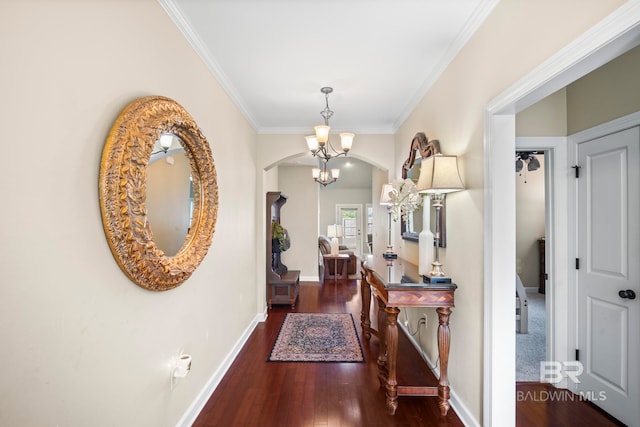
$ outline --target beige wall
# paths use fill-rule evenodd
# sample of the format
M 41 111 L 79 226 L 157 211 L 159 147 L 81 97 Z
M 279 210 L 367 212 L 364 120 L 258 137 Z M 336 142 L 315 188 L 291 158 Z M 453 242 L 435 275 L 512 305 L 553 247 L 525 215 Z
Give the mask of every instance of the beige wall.
M 565 87 L 516 115 L 516 137 L 523 137 L 530 136 L 541 137 L 567 136 L 567 93 Z
M 318 217 L 318 184 L 312 179 L 309 167 L 295 166 L 279 166 L 278 171 L 278 189 L 288 197 L 287 202 L 281 209 L 281 224 L 288 230 L 291 241 L 290 249 L 282 253 L 282 261 L 290 270 L 299 270 L 301 280 L 311 280 L 318 276 L 318 257 L 317 253 L 318 237 L 317 231 Z
M 430 138 L 439 139 L 443 153 L 458 155 L 462 178 L 467 190 L 447 196 L 447 246 L 441 257 L 445 270 L 457 284 L 456 305 L 451 318 L 451 334 L 450 381 L 457 395 L 477 421 L 482 420 L 482 396 L 483 312 L 482 308 L 483 294 L 483 107 L 508 87 L 623 3 L 619 1 L 604 2 L 599 1 L 566 0 L 561 2 L 550 0 L 531 2 L 516 0 L 502 0 L 495 9 L 415 108 L 396 134 L 396 157 L 402 158 L 407 145 L 416 132 L 423 131 Z M 435 341 L 424 343 L 428 354 L 434 355 Z M 431 326 L 437 321 L 434 313 L 429 312 Z M 401 168 L 399 162 L 395 168 L 397 177 Z M 515 262 L 515 258 L 504 262 Z
M 7 0 L 0 2 L 1 50 L 0 85 L 5 161 L 0 169 L 0 193 L 4 199 L 0 216 L 0 254 L 2 273 L 0 292 L 0 336 L 2 340 L 2 362 L 0 366 L 0 426 L 173 426 L 179 421 L 256 315 L 255 204 L 255 133 L 156 1 Z M 158 94 L 175 99 L 193 116 L 210 143 L 217 170 L 220 199 L 216 230 L 210 250 L 199 268 L 181 287 L 160 294 L 145 290 L 127 280 L 112 256 L 103 231 L 98 196 L 98 176 L 102 151 L 107 134 L 123 106 L 139 97 Z M 193 355 L 193 371 L 170 392 L 170 364 L 182 350 Z
M 640 82 L 638 78 L 640 69 L 640 47 L 636 47 L 605 65 L 567 86 L 567 126 L 569 134 L 578 132 L 640 110 Z

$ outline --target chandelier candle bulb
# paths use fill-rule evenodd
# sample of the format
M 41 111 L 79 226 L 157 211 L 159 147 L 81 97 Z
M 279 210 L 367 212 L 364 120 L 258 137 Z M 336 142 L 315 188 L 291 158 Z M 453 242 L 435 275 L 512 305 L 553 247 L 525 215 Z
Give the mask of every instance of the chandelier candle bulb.
M 352 133 L 340 133 L 341 141 L 341 146 L 343 151 L 346 152 L 350 151 L 352 146 L 354 137 L 355 135 Z
M 311 152 L 315 152 L 319 149 L 319 144 L 317 139 L 315 135 L 309 135 L 311 136 L 306 136 L 305 138 L 307 142 L 308 148 Z
M 167 133 L 162 133 L 159 140 L 160 144 L 160 145 L 165 152 L 170 148 L 171 148 L 173 140 L 173 134 Z
M 316 133 L 316 137 L 318 142 L 320 146 L 323 146 L 328 140 L 329 133 L 330 127 L 325 125 L 319 125 L 314 127 Z

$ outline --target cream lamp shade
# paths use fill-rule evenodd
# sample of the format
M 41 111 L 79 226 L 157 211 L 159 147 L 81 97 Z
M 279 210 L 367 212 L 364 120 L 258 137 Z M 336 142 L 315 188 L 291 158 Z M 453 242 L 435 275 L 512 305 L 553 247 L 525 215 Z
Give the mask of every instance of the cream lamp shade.
M 343 237 L 343 232 L 342 225 L 334 224 L 332 225 L 328 225 L 327 236 L 331 238 L 338 237 Z
M 386 206 L 390 206 L 393 204 L 392 201 L 390 194 L 393 190 L 393 188 L 392 184 L 384 184 L 382 188 L 382 190 L 380 198 L 380 205 Z
M 308 149 L 313 152 L 317 151 L 319 147 L 319 143 L 315 135 L 309 135 L 311 136 L 306 136 L 305 138 L 307 142 Z
M 460 178 L 458 169 L 456 156 L 435 155 L 427 158 L 423 159 L 417 187 L 418 192 L 430 194 L 443 194 L 463 190 L 464 186 Z
M 346 152 L 350 151 L 352 146 L 354 137 L 355 135 L 352 133 L 340 133 L 341 142 L 341 146 L 343 151 Z
M 314 127 L 315 133 L 316 138 L 320 146 L 323 146 L 328 140 L 330 128 L 330 126 L 326 125 L 319 125 Z

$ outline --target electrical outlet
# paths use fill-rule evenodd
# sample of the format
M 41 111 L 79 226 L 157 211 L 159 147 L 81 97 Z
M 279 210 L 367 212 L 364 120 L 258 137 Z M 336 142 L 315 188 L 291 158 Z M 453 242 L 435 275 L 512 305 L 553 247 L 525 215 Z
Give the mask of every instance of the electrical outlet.
M 424 313 L 422 319 L 423 317 L 424 322 L 422 323 L 424 323 L 424 327 L 427 328 L 428 322 L 428 317 L 426 313 Z

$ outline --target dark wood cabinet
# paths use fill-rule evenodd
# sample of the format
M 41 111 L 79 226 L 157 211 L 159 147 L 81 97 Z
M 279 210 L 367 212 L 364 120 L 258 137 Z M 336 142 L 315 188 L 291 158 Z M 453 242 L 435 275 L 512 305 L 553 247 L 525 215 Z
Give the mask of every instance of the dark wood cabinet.
M 294 309 L 299 290 L 299 279 L 300 271 L 296 270 L 290 270 L 281 262 L 281 252 L 274 247 L 272 232 L 272 223 L 276 222 L 280 225 L 280 213 L 281 207 L 287 202 L 287 197 L 279 192 L 268 192 L 266 195 L 266 205 L 267 209 L 266 216 L 266 263 L 267 304 L 270 309 L 273 304 L 288 304 Z
M 545 294 L 546 288 L 546 279 L 547 277 L 545 267 L 545 239 L 543 238 L 538 240 L 539 264 L 539 293 Z

